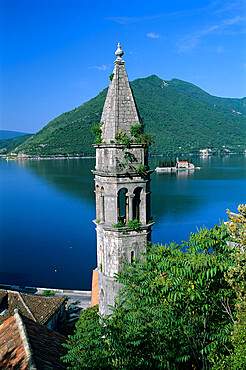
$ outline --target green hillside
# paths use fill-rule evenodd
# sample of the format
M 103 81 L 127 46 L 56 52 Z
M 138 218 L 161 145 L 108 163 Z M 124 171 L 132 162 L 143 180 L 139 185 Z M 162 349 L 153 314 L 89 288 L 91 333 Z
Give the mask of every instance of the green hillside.
M 12 152 L 16 147 L 16 146 L 21 144 L 22 143 L 27 141 L 32 135 L 30 134 L 23 134 L 23 135 L 16 137 L 8 139 L 1 139 L 0 142 L 0 154 L 4 154 Z
M 192 84 L 179 80 L 164 81 L 153 75 L 147 78 L 137 79 L 131 83 L 132 88 L 139 111 L 147 132 L 152 135 L 155 142 L 150 148 L 151 154 L 174 154 L 195 152 L 200 149 L 209 147 L 218 152 L 222 151 L 226 148 L 235 151 L 241 151 L 246 148 L 246 99 L 235 99 L 214 97 Z M 30 155 L 48 156 L 52 155 L 87 156 L 96 154 L 92 145 L 94 139 L 91 133 L 91 127 L 100 121 L 103 106 L 106 96 L 107 88 L 97 96 L 81 106 L 63 114 L 52 121 L 30 139 L 17 147 L 16 152 L 21 152 Z
M 194 85 L 190 83 L 176 79 L 172 79 L 169 83 L 172 87 L 174 87 L 178 89 L 182 92 L 194 99 L 201 102 L 215 110 L 221 112 L 226 113 L 230 115 L 242 114 L 246 115 L 246 98 L 241 99 L 233 98 L 226 98 L 216 97 L 211 95 Z

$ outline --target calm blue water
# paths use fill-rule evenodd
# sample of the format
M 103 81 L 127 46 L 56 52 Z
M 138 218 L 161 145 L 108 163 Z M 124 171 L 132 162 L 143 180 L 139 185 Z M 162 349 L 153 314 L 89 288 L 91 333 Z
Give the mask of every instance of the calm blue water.
M 91 220 L 95 218 L 94 183 L 91 171 L 94 167 L 94 159 L 74 160 L 10 161 L 0 160 L 1 183 L 0 192 L 1 197 L 0 232 L 0 283 L 73 289 L 90 289 L 92 271 L 96 264 L 96 242 L 94 226 Z M 227 218 L 226 209 L 236 212 L 238 204 L 246 202 L 246 156 L 234 156 L 225 157 L 193 158 L 193 163 L 202 168 L 191 173 L 184 172 L 177 174 L 158 174 L 154 172 L 151 177 L 152 205 L 152 214 L 156 223 L 153 228 L 152 241 L 166 243 L 172 241 L 180 242 L 188 239 L 190 232 L 196 232 L 196 226 L 212 227 L 216 223 Z M 152 169 L 157 165 L 158 159 L 153 158 L 151 162 Z

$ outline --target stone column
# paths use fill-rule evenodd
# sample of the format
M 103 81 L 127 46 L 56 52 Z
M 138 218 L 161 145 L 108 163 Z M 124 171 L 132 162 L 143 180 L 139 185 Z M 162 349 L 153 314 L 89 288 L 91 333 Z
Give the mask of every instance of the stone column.
M 100 194 L 100 212 L 101 212 L 100 216 L 101 222 L 105 222 L 104 213 L 105 213 L 104 210 L 104 195 L 101 191 Z
M 133 199 L 135 195 L 136 194 L 130 193 L 125 194 L 128 196 L 129 212 L 129 217 L 128 215 L 129 221 L 131 221 L 133 220 Z
M 145 223 L 149 221 L 151 215 L 150 214 L 150 196 L 151 192 L 148 192 L 148 191 L 144 193 L 144 209 L 145 211 L 143 217 L 144 215 L 143 221 L 141 222 Z

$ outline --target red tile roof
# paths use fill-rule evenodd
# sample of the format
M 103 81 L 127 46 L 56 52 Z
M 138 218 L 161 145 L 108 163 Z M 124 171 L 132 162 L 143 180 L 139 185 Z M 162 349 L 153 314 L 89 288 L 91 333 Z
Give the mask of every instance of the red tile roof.
M 32 294 L 30 293 L 23 293 L 15 291 L 0 290 L 0 297 L 3 297 L 2 301 L 0 304 L 0 324 L 13 315 L 16 308 L 20 310 L 22 314 L 29 318 L 42 324 L 46 324 L 52 316 L 66 300 L 66 297 L 52 297 Z M 5 311 L 1 316 L 1 311 L 5 310 Z
M 66 349 L 62 346 L 66 341 L 66 337 L 28 318 L 23 317 L 23 321 L 26 328 L 27 333 L 31 347 L 34 361 L 38 369 L 45 369 L 49 370 L 56 369 L 66 369 L 66 367 L 60 359 L 60 357 L 66 354 Z
M 59 358 L 66 353 L 66 351 L 62 344 L 66 341 L 65 337 L 30 319 L 16 312 L 15 314 L 5 321 L 0 327 L 0 369 L 27 369 L 32 365 L 33 369 L 60 370 L 67 368 Z
M 0 327 L 0 369 L 27 369 L 28 364 L 26 360 L 24 346 L 21 340 L 17 324 L 13 316 L 12 316 L 4 322 Z

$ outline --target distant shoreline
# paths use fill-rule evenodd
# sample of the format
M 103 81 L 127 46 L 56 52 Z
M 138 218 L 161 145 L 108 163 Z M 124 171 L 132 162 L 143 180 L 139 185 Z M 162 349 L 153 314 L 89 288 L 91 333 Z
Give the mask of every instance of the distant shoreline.
M 56 160 L 75 159 L 92 159 L 96 158 L 95 156 L 77 157 L 42 157 L 27 157 L 9 156 L 5 156 L 1 155 L 0 158 L 6 159 L 8 161 L 15 160 Z
M 197 169 L 199 170 L 202 168 L 200 167 L 189 168 L 185 168 L 169 167 L 156 167 L 155 170 L 157 172 L 168 172 L 185 171 L 193 171 Z
M 29 156 L 17 156 L 4 154 L 0 154 L 0 159 L 11 160 L 9 161 L 16 160 L 59 160 L 80 159 L 94 159 L 97 157 L 95 156 L 53 156 L 55 157 L 49 156 L 45 157 Z M 180 154 L 181 158 L 183 156 L 197 156 L 205 158 L 213 157 L 214 156 L 235 155 L 246 155 L 246 153 L 244 152 L 231 152 L 227 153 L 215 153 L 207 155 L 188 153 L 190 154 Z M 173 155 L 159 154 L 150 154 L 150 157 L 170 157 Z M 170 167 L 166 167 L 164 168 L 168 168 Z

